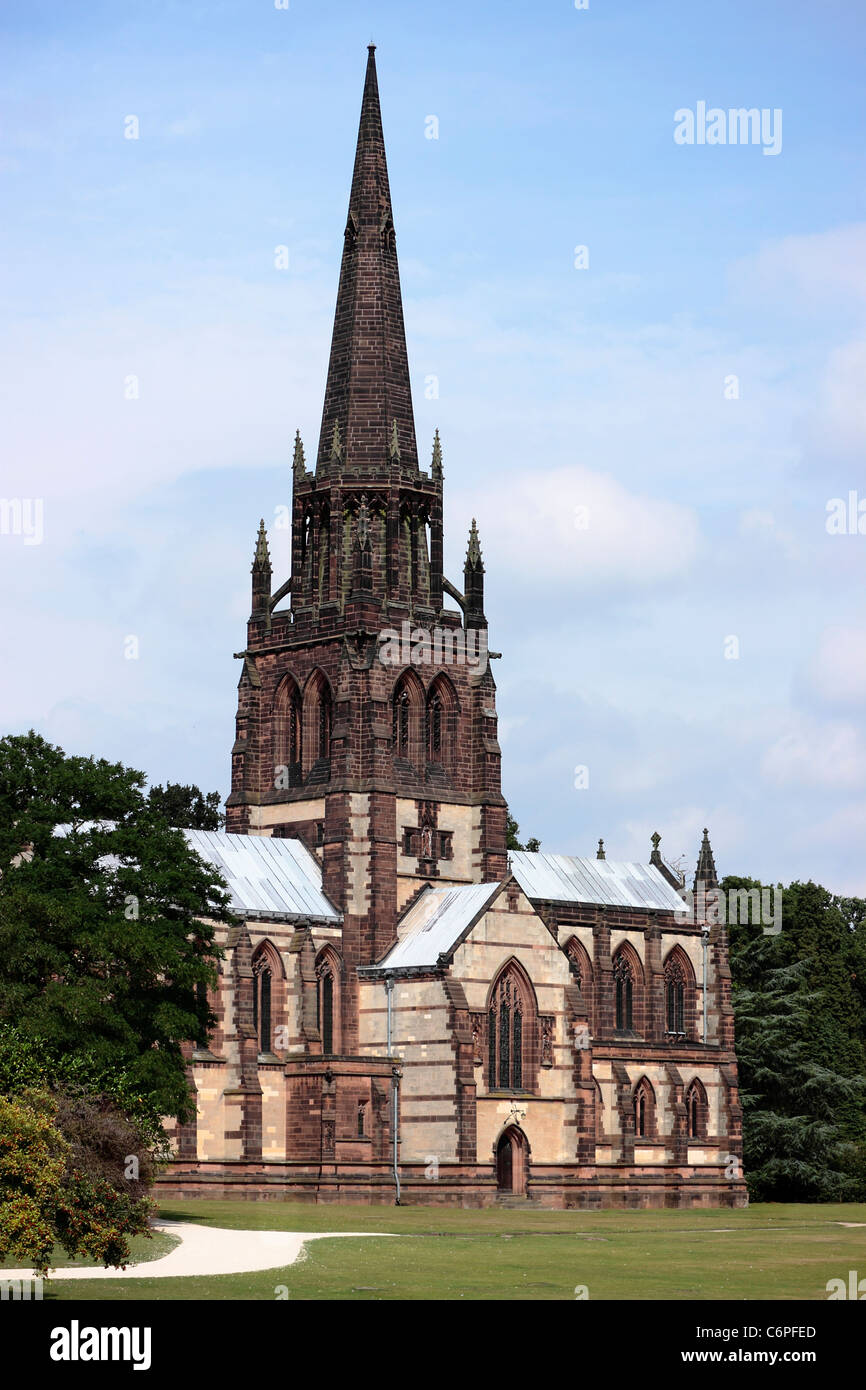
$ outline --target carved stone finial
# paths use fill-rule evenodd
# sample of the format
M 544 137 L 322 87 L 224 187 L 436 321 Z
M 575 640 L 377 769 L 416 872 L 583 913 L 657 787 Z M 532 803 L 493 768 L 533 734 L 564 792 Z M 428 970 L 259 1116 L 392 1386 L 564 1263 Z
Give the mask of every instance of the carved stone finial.
M 600 838 L 598 842 L 597 859 L 600 860 L 604 860 L 605 858 L 604 843 L 603 839 Z
M 442 451 L 438 427 L 434 433 L 433 451 L 431 472 L 434 479 L 441 479 L 443 472 Z
M 392 422 L 392 429 L 389 450 L 389 454 L 391 458 L 400 458 L 400 448 L 398 435 L 397 422 L 395 417 Z
M 261 519 L 257 537 L 256 549 L 254 559 L 254 568 L 271 570 L 267 534 L 264 521 L 265 520 Z
M 654 832 L 651 837 L 651 842 L 653 846 L 653 851 L 658 854 L 661 837 L 658 832 Z
M 481 564 L 482 556 L 476 522 L 474 517 L 471 524 L 467 553 L 467 563 L 471 569 L 477 569 Z
M 342 459 L 343 449 L 339 422 L 335 421 L 331 444 L 330 457 L 333 461 Z
M 370 528 L 370 517 L 368 504 L 366 494 L 364 494 L 361 499 L 358 511 L 357 520 L 357 537 L 360 548 L 364 549 L 369 546 Z
M 296 478 L 302 478 L 306 472 L 306 466 L 304 448 L 299 430 L 297 430 L 295 438 L 293 462 L 293 471 Z

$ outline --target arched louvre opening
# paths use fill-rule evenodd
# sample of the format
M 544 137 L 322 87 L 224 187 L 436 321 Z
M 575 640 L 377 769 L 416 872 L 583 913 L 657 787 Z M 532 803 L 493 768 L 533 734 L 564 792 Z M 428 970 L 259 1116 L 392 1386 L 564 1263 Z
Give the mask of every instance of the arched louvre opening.
M 303 705 L 303 771 L 307 782 L 323 782 L 329 780 L 331 769 L 331 739 L 333 706 L 330 686 L 322 671 L 316 670 L 310 676 L 305 689 Z
M 395 751 L 399 757 L 409 758 L 410 727 L 410 697 L 407 688 L 403 687 L 394 698 L 394 739 Z
M 414 769 L 423 769 L 425 737 L 425 699 L 423 686 L 414 671 L 408 670 L 401 675 L 394 688 L 392 698 L 393 748 L 395 758 L 410 763 Z

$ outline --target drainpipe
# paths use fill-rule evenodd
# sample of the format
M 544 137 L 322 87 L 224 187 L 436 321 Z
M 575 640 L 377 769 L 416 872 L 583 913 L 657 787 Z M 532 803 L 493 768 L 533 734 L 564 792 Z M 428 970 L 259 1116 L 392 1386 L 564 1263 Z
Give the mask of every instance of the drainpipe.
M 401 1192 L 398 1165 L 398 1126 L 399 1104 L 399 1082 L 400 1074 L 399 1070 L 396 1066 L 392 1068 L 392 1126 L 393 1148 L 393 1172 L 395 1187 L 395 1204 L 400 1205 Z M 387 1055 L 391 1057 L 392 1045 L 392 1007 L 393 975 L 386 975 L 385 982 L 387 1001 Z
M 703 972 L 702 992 L 703 1012 L 703 1044 L 707 1045 L 707 953 L 709 934 L 709 930 L 705 927 L 702 931 L 702 950 Z

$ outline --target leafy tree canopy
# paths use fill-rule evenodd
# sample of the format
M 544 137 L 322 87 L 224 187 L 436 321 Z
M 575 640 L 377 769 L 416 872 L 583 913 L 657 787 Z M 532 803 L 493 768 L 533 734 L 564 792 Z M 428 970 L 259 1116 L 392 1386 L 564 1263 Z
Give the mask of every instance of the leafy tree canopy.
M 744 1166 L 753 1198 L 776 1201 L 862 1199 L 866 1194 L 866 993 L 863 979 L 866 962 L 866 901 L 840 898 L 814 882 L 794 882 L 782 891 L 782 931 L 767 935 L 759 922 L 734 923 L 729 929 L 736 1039 L 743 1110 Z M 751 879 L 725 878 L 722 889 L 761 889 L 762 885 Z
M 516 820 L 511 814 L 507 812 L 506 829 L 506 850 L 536 852 L 540 850 L 541 843 L 539 839 L 534 837 L 527 840 L 525 844 L 519 842 L 519 825 Z
M 0 740 L 0 1019 L 27 1036 L 41 1040 L 47 1054 L 93 1078 L 111 1076 L 166 1115 L 186 1118 L 189 1102 L 180 1042 L 187 1040 L 204 1045 L 211 1020 L 205 990 L 216 981 L 215 921 L 230 921 L 228 892 L 211 865 L 203 863 L 144 792 L 144 774 L 100 759 L 68 756 L 33 732 Z
M 167 782 L 165 786 L 159 785 L 150 786 L 148 799 L 153 807 L 163 815 L 170 825 L 181 828 L 205 830 L 218 830 L 224 827 L 225 817 L 221 811 L 221 796 L 217 790 L 204 795 L 196 785 L 184 785 Z

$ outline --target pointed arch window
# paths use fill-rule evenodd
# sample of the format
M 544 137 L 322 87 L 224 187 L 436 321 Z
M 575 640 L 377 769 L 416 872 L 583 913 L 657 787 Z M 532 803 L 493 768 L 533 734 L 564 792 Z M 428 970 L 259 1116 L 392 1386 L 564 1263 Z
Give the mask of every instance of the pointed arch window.
M 700 1080 L 695 1078 L 690 1084 L 686 1092 L 685 1099 L 687 1126 L 687 1134 L 690 1139 L 705 1138 L 707 1133 L 708 1107 L 706 1092 Z
M 433 683 L 428 693 L 426 705 L 426 751 L 428 763 L 450 769 L 453 762 L 453 742 L 457 705 L 457 698 L 453 686 L 446 676 L 440 674 Z
M 332 720 L 333 705 L 330 685 L 322 672 L 318 669 L 310 676 L 305 689 L 303 708 L 304 753 L 303 766 L 305 777 L 311 781 L 326 781 L 330 775 Z
M 320 1035 L 323 1055 L 333 1055 L 339 1051 L 339 959 L 331 948 L 325 947 L 320 954 L 316 964 L 317 986 L 317 1024 Z
M 632 1031 L 634 1021 L 634 972 L 631 961 L 625 952 L 621 951 L 614 957 L 613 972 L 615 995 L 615 1027 L 617 1031 Z
M 694 1037 L 696 1010 L 696 984 L 694 971 L 686 953 L 677 945 L 672 950 L 664 962 L 663 970 L 664 990 L 664 1024 L 666 1038 L 684 1040 Z
M 394 740 L 395 750 L 399 757 L 409 758 L 410 728 L 410 698 L 408 690 L 405 686 L 396 694 L 394 702 Z
M 645 1138 L 652 1137 L 655 1132 L 655 1099 L 652 1087 L 647 1078 L 642 1078 L 635 1089 L 633 1098 L 634 1110 L 634 1133 L 637 1138 Z
M 261 956 L 254 968 L 253 985 L 253 1022 L 259 1053 L 269 1053 L 273 1052 L 272 1019 L 272 991 L 273 977 L 269 966 L 265 957 Z
M 416 770 L 423 768 L 425 735 L 425 699 L 423 686 L 414 671 L 407 670 L 400 677 L 394 689 L 392 700 L 393 732 L 393 744 L 395 757 L 409 762 Z
M 440 693 L 434 690 L 428 701 L 428 761 L 435 763 L 440 763 L 442 759 L 443 747 L 443 703 Z
M 665 970 L 666 1029 L 669 1034 L 684 1036 L 685 1032 L 685 982 L 683 969 L 679 961 L 675 959 L 668 963 Z
M 592 1026 L 593 1012 L 593 974 L 588 954 L 577 938 L 573 936 L 568 941 L 565 949 L 572 973 L 579 987 L 587 1017 Z
M 301 784 L 302 736 L 302 704 L 298 687 L 294 679 L 289 676 L 283 681 L 278 690 L 274 705 L 274 746 L 273 751 L 274 773 L 274 787 L 278 790 Z
M 487 1015 L 488 1037 L 488 1085 L 490 1089 L 518 1090 L 531 1089 L 536 1060 L 533 1055 L 532 1041 L 538 1028 L 530 993 L 516 968 L 511 967 L 503 972 L 494 986 L 489 1002 Z

